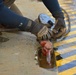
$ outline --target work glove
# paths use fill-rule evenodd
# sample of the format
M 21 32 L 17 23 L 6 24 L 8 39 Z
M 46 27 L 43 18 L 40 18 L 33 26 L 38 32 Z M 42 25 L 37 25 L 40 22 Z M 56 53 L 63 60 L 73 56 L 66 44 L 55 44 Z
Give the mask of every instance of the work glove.
M 51 40 L 52 34 L 51 30 L 50 30 L 45 26 L 44 25 L 42 29 L 40 29 L 40 30 L 37 34 L 37 38 L 39 41 L 46 40 Z
M 52 32 L 53 32 L 54 38 L 59 38 L 64 35 L 66 31 L 66 27 L 64 19 L 64 15 L 61 11 L 60 13 L 57 13 L 53 15 L 55 18 L 56 19 L 55 26 Z
M 29 20 L 28 24 L 26 28 L 26 31 L 30 32 L 35 35 L 37 36 L 37 40 L 39 41 L 43 40 L 47 40 L 51 39 L 51 32 L 47 27 L 43 25 L 30 20 Z

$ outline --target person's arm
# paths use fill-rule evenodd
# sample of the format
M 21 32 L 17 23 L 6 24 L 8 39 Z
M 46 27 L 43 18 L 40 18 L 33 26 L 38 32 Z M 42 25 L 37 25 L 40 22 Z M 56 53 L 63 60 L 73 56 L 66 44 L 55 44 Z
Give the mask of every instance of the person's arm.
M 64 15 L 58 2 L 58 0 L 42 0 L 44 4 L 52 14 L 53 16 L 56 19 L 57 22 L 56 23 L 55 27 L 54 28 L 53 31 L 54 31 L 54 33 L 57 33 L 60 29 L 62 34 L 64 34 L 66 32 L 66 26 L 65 26 Z M 62 31 L 62 30 L 64 30 Z M 63 31 L 64 31 L 64 32 Z M 63 33 L 62 32 L 63 32 Z
M 14 12 L 9 9 L 5 6 L 4 7 L 3 0 L 0 0 L 0 24 L 4 25 L 10 28 L 18 28 L 23 31 L 27 31 L 32 33 L 33 34 L 37 36 L 37 38 L 41 39 L 42 41 L 42 37 L 43 39 L 50 39 L 51 37 L 49 30 L 47 27 L 40 24 L 36 23 L 33 21 L 25 17 L 23 17 L 19 15 L 18 15 Z M 43 38 L 44 35 L 46 37 L 44 38 Z
M 42 0 L 44 4 L 52 14 L 54 17 L 57 13 L 61 13 L 62 12 L 60 6 L 58 2 L 58 0 Z

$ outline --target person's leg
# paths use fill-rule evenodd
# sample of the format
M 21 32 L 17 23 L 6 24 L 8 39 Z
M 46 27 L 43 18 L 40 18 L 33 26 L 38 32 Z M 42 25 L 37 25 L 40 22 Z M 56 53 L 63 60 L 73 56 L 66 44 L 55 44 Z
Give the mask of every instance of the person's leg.
M 61 12 L 61 9 L 59 5 L 58 0 L 42 0 L 44 4 L 52 14 L 54 17 L 54 14 L 57 14 L 57 12 Z

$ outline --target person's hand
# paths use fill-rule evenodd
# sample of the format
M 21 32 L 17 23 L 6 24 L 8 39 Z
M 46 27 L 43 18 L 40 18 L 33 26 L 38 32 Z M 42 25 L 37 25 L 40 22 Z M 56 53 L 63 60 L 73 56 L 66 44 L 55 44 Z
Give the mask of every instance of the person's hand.
M 45 26 L 43 26 L 42 30 L 41 28 L 37 35 L 37 38 L 39 41 L 44 40 L 50 40 L 52 36 L 52 34 L 50 30 Z
M 53 32 L 54 38 L 58 38 L 64 35 L 66 31 L 66 29 L 65 22 L 63 18 L 57 18 L 55 25 L 55 26 L 52 32 Z
M 48 27 L 33 21 L 29 19 L 28 22 L 27 27 L 26 25 L 25 29 L 27 32 L 31 32 L 33 34 L 37 36 L 37 40 L 39 41 L 43 40 L 47 40 L 51 39 L 51 32 L 48 28 Z

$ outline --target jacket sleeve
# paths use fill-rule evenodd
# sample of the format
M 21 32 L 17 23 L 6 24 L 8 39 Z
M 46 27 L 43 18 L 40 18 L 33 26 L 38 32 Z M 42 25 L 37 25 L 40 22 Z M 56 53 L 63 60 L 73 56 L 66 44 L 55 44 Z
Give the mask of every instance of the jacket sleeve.
M 58 0 L 42 0 L 44 4 L 52 14 L 53 16 L 57 13 L 58 13 L 62 12 L 60 6 L 58 2 Z
M 24 30 L 24 29 L 26 26 L 28 22 L 28 19 L 19 15 L 18 15 L 5 6 L 4 7 L 3 0 L 0 0 L 0 24 L 4 24 L 3 25 L 8 27 L 9 28 L 18 28 L 22 30 Z

